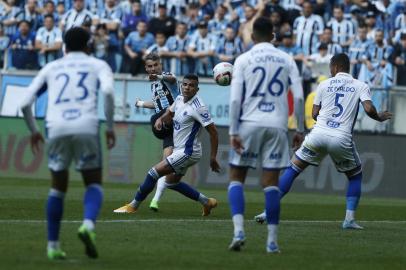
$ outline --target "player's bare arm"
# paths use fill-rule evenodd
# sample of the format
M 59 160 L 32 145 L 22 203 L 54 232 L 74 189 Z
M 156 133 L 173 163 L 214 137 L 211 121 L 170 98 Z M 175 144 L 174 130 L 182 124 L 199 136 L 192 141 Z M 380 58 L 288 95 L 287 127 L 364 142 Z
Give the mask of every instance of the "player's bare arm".
M 318 117 L 321 107 L 320 105 L 313 105 L 312 112 L 312 118 L 316 121 L 317 121 L 317 117 Z
M 390 112 L 386 111 L 380 112 L 378 113 L 375 107 L 372 102 L 373 101 L 367 100 L 363 102 L 362 103 L 364 110 L 369 117 L 377 121 L 382 122 L 392 118 L 393 114 Z
M 143 108 L 154 109 L 155 107 L 153 102 L 151 101 L 144 101 L 138 98 L 136 98 L 135 105 L 135 107 Z
M 170 125 L 172 121 L 174 114 L 174 112 L 173 112 L 168 108 L 164 114 L 156 120 L 154 127 L 158 130 L 161 130 L 163 126 L 168 125 Z
M 213 172 L 220 172 L 220 166 L 216 158 L 218 149 L 218 133 L 216 128 L 214 124 L 213 123 L 209 125 L 205 127 L 205 128 L 209 134 L 210 138 L 211 147 L 210 162 L 210 166 Z

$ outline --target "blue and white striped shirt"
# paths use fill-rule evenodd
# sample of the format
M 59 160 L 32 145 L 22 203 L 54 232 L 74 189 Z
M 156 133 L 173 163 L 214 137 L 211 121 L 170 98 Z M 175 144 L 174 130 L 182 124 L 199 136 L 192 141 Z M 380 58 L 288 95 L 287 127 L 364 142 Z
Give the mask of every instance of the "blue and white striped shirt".
M 218 54 L 223 54 L 228 56 L 232 56 L 235 58 L 234 59 L 244 51 L 243 49 L 243 45 L 241 39 L 238 37 L 234 38 L 236 39 L 231 40 L 231 41 L 224 38 L 223 38 L 217 43 L 216 52 Z
M 344 19 L 340 22 L 333 18 L 328 22 L 327 26 L 331 27 L 332 29 L 332 41 L 341 45 L 347 42 L 355 37 L 355 27 L 352 21 L 350 20 L 346 20 Z
M 215 51 L 216 47 L 216 40 L 215 36 L 208 33 L 206 37 L 202 37 L 198 31 L 193 36 L 189 45 L 189 48 L 193 49 L 198 52 L 204 52 Z M 214 67 L 214 61 L 213 57 L 207 57 L 196 59 L 195 71 L 198 75 L 205 76 L 212 76 L 213 73 L 212 70 Z
M 36 35 L 36 41 L 40 41 L 42 45 L 46 45 L 49 47 L 53 47 L 57 41 L 62 43 L 62 33 L 60 29 L 56 27 L 49 31 L 44 27 L 41 27 L 38 31 Z M 56 52 L 47 52 L 44 54 L 38 54 L 39 58 L 39 63 L 41 67 L 46 66 L 44 65 L 60 57 L 60 52 L 54 51 Z
M 169 37 L 166 43 L 166 47 L 167 47 L 169 51 L 178 52 L 182 52 L 180 51 L 186 52 L 190 41 L 190 39 L 187 35 L 183 39 L 178 36 L 172 36 L 170 37 Z M 187 59 L 182 59 L 175 57 L 173 57 L 169 59 L 170 72 L 177 75 L 185 75 L 189 73 L 189 69 L 187 61 Z
M 304 55 L 310 55 L 315 45 L 319 41 L 318 35 L 321 35 L 323 33 L 324 27 L 323 19 L 318 15 L 312 14 L 307 18 L 303 16 L 296 18 L 293 25 L 294 33 L 296 36 L 296 43 L 303 51 Z
M 396 17 L 394 26 L 395 30 L 404 29 L 406 29 L 406 15 L 404 14 L 400 14 Z

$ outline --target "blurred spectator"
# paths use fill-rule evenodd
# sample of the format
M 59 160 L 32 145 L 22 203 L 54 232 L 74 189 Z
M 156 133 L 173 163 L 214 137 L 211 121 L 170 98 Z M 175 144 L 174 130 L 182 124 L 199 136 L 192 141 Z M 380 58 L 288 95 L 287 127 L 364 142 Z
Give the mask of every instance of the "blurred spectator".
M 64 2 L 60 1 L 58 1 L 56 7 L 56 11 L 58 19 L 58 20 L 54 22 L 56 23 L 57 21 L 59 26 L 60 24 L 60 22 L 63 18 L 65 14 L 65 9 L 66 11 L 65 7 Z
M 312 54 L 312 49 L 318 41 L 319 37 L 323 32 L 324 26 L 323 19 L 318 15 L 313 14 L 313 10 L 312 5 L 308 0 L 303 3 L 303 16 L 298 17 L 295 21 L 293 26 L 293 30 L 296 37 L 296 44 L 302 49 L 305 56 Z
M 122 30 L 125 36 L 126 36 L 131 32 L 136 30 L 136 27 L 139 21 L 143 21 L 146 22 L 148 21 L 148 17 L 142 12 L 141 5 L 139 1 L 135 1 L 134 3 L 133 1 L 131 8 L 132 8 L 130 13 L 125 14 L 121 24 Z
M 333 10 L 333 14 L 334 18 L 331 19 L 327 24 L 328 27 L 331 27 L 332 31 L 332 41 L 340 45 L 345 52 L 347 52 L 349 47 L 351 44 L 355 36 L 355 27 L 351 20 L 346 20 L 344 17 L 344 10 L 342 5 L 336 5 Z
M 375 33 L 377 29 L 376 26 L 376 21 L 375 14 L 373 11 L 369 11 L 368 13 L 367 11 L 365 22 L 367 26 L 367 38 L 373 40 L 375 39 Z
M 169 58 L 169 70 L 172 74 L 181 75 L 185 75 L 189 73 L 189 69 L 187 55 L 187 49 L 189 44 L 190 38 L 187 34 L 187 25 L 181 22 L 177 24 L 176 31 L 176 36 L 172 36 L 166 41 L 166 46 L 169 50 L 163 54 Z
M 406 75 L 405 77 L 406 71 L 406 33 L 402 33 L 400 37 L 400 43 L 396 44 L 393 55 L 393 61 L 395 65 L 397 68 L 397 84 L 399 85 L 406 86 Z
M 187 8 L 187 18 L 184 22 L 187 24 L 188 28 L 188 34 L 191 35 L 194 33 L 197 28 L 198 22 L 199 22 L 198 13 L 199 8 L 198 5 L 194 4 L 190 4 Z
M 95 17 L 89 10 L 85 9 L 85 4 L 84 0 L 73 0 L 73 8 L 68 11 L 67 12 L 63 17 L 60 22 L 60 26 L 63 31 L 69 30 L 70 28 L 77 27 L 81 26 L 89 22 L 93 23 L 93 21 Z
M 59 25 L 58 24 L 60 17 L 59 17 L 57 12 L 56 11 L 55 4 L 52 0 L 48 0 L 47 2 L 46 0 L 43 11 L 44 22 L 45 20 L 45 16 L 48 15 L 49 15 L 53 16 L 54 20 L 54 24 L 57 25 Z
M 296 45 L 293 40 L 293 33 L 291 32 L 285 32 L 282 37 L 282 41 L 280 46 L 278 48 L 283 51 L 287 53 L 293 57 L 300 71 L 302 70 L 302 67 L 304 56 L 301 48 Z
M 58 58 L 61 54 L 62 42 L 63 42 L 62 38 L 62 34 L 59 28 L 55 27 L 53 15 L 49 14 L 44 17 L 44 26 L 39 29 L 36 35 L 35 42 L 35 47 L 38 51 L 38 59 L 40 67 L 44 66 L 48 63 Z
M 205 76 L 207 77 L 212 76 L 212 70 L 214 66 L 214 57 L 216 46 L 216 41 L 214 36 L 208 33 L 207 23 L 205 21 L 201 21 L 198 26 L 198 31 L 196 35 L 194 35 L 189 45 L 188 53 L 191 57 L 195 59 L 195 65 L 194 69 L 196 73 L 200 76 Z
M 0 22 L 0 68 L 3 68 L 5 60 L 6 60 L 6 52 L 8 48 L 10 43 L 10 39 L 4 32 L 4 28 L 2 24 Z
M 183 21 L 186 17 L 187 0 L 167 0 L 166 4 L 167 6 L 168 12 L 168 16 L 174 18 L 178 21 Z
M 92 43 L 93 51 L 93 55 L 97 58 L 105 61 L 108 62 L 109 58 L 109 49 L 110 37 L 109 37 L 107 28 L 106 24 L 101 23 L 97 25 L 95 33 L 93 37 Z
M 149 47 L 148 47 L 143 56 L 144 60 L 147 55 L 151 53 L 155 53 L 159 55 L 161 58 L 162 65 L 164 71 L 168 71 L 170 67 L 169 64 L 169 60 L 166 56 L 165 52 L 169 51 L 168 50 L 166 46 L 166 37 L 164 33 L 162 32 L 157 32 L 155 36 L 155 44 L 154 44 Z
M 230 22 L 226 19 L 227 9 L 224 5 L 219 5 L 216 10 L 215 17 L 208 22 L 208 26 L 209 32 L 215 35 L 219 39 L 223 37 L 223 33 L 224 31 L 227 27 L 229 23 Z
M 403 13 L 400 14 L 396 17 L 394 27 L 395 31 L 397 31 L 401 29 L 405 29 L 406 27 L 406 8 L 404 8 Z
M 323 31 L 323 33 L 320 38 L 320 43 L 317 44 L 317 49 L 321 43 L 327 44 L 328 48 L 328 54 L 334 55 L 337 54 L 342 53 L 343 51 L 342 47 L 340 45 L 333 41 L 333 31 L 331 27 L 326 27 Z
M 119 29 L 120 25 L 123 15 L 121 10 L 117 4 L 116 6 L 116 0 L 105 0 L 105 4 L 103 10 L 99 13 L 98 18 L 99 23 L 106 26 L 106 33 L 108 36 L 108 48 L 107 61 L 113 72 L 116 72 L 121 65 L 122 58 L 120 52 L 121 47 Z M 99 31 L 103 31 L 102 29 Z
M 246 5 L 244 11 L 245 16 L 245 20 L 241 25 L 239 31 L 245 50 L 247 50 L 251 47 L 253 43 L 252 40 L 252 36 L 253 24 L 255 20 L 255 19 L 259 17 L 262 11 L 263 10 L 256 11 L 252 6 L 248 5 Z
M 293 25 L 295 19 L 300 16 L 301 10 L 302 12 L 302 7 L 299 5 L 298 4 L 299 1 L 293 0 L 282 0 L 281 2 L 281 6 L 285 9 L 287 13 L 288 23 L 291 25 Z
M 200 20 L 204 20 L 207 22 L 214 17 L 215 9 L 212 3 L 208 0 L 199 0 L 199 11 L 198 16 Z
M 234 29 L 230 26 L 226 28 L 224 32 L 224 36 L 217 42 L 216 51 L 218 57 L 221 62 L 228 62 L 233 64 L 235 59 L 244 51 L 242 42 L 240 38 L 236 36 Z
M 104 0 L 84 0 L 85 5 L 85 9 L 87 9 L 93 16 L 97 16 L 102 10 L 104 6 Z
M 381 87 L 386 88 L 391 86 L 393 82 L 393 73 L 392 66 L 390 62 L 393 51 L 392 46 L 388 45 L 384 38 L 384 31 L 380 29 L 375 32 L 375 41 L 367 47 L 367 52 L 364 56 L 364 63 L 361 68 L 359 76 L 359 79 L 365 82 L 371 86 Z
M 11 45 L 12 53 L 12 66 L 18 69 L 36 69 L 38 65 L 37 64 L 37 56 L 34 45 L 35 43 L 35 34 L 30 31 L 30 23 L 27 21 L 21 21 L 19 24 L 19 29 L 12 39 Z
M 27 0 L 24 9 L 20 11 L 21 12 L 17 15 L 19 19 L 20 20 L 24 20 L 29 22 L 31 31 L 36 31 L 42 26 L 43 22 L 43 18 L 41 14 L 37 11 L 37 1 L 35 0 Z
M 167 16 L 167 12 L 166 5 L 164 4 L 159 4 L 158 9 L 159 16 L 151 19 L 149 22 L 148 27 L 148 31 L 154 35 L 158 32 L 163 32 L 167 38 L 168 37 L 171 36 L 175 34 L 176 21 L 174 18 L 170 17 Z
M 315 65 L 313 64 L 329 64 L 330 60 L 333 56 L 333 55 L 328 53 L 328 45 L 324 43 L 321 43 L 318 47 L 318 52 L 310 55 L 311 56 L 305 57 L 305 65 L 311 67 Z
M 265 3 L 265 7 L 261 15 L 263 16 L 270 17 L 272 13 L 276 12 L 280 14 L 281 19 L 281 23 L 287 21 L 288 21 L 287 14 L 286 10 L 279 4 L 279 0 L 263 0 Z
M 143 11 L 143 13 L 149 18 L 159 17 L 158 9 L 158 5 L 161 4 L 165 4 L 165 0 L 141 0 L 141 4 Z
M 9 36 L 10 38 L 14 36 L 17 32 L 18 24 L 20 20 L 17 15 L 20 14 L 20 8 L 16 7 L 15 4 L 15 0 L 7 0 L 7 5 L 5 8 L 5 13 L 3 17 L 2 18 L 2 22 L 4 26 L 4 30 L 5 34 Z
M 125 51 L 128 57 L 129 70 L 127 69 L 128 65 L 124 63 L 124 72 L 130 71 L 131 75 L 136 75 L 142 71 L 144 67 L 143 60 L 143 55 L 148 47 L 150 47 L 154 42 L 154 37 L 151 33 L 147 32 L 147 22 L 140 21 L 137 26 L 137 31 L 131 32 L 125 40 L 125 46 L 124 44 Z
M 282 28 L 283 24 L 287 24 L 287 23 L 282 21 L 282 15 L 277 11 L 273 11 L 270 16 L 270 19 L 272 23 L 273 27 L 273 31 L 275 35 L 275 38 L 279 43 L 282 39 Z
M 360 25 L 358 28 L 358 34 L 356 38 L 349 48 L 349 55 L 352 66 L 352 74 L 354 78 L 358 78 L 363 58 L 363 57 L 366 53 L 368 47 L 373 41 L 367 38 L 367 30 L 365 25 Z

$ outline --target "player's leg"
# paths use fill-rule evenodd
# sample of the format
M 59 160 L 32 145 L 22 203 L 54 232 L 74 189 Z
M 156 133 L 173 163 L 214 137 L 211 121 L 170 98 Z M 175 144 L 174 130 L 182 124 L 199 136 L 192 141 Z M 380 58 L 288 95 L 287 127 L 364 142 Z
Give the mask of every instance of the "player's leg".
M 338 171 L 345 173 L 349 181 L 348 186 L 346 197 L 346 213 L 344 221 L 342 225 L 343 229 L 364 229 L 355 222 L 355 214 L 360 198 L 361 194 L 362 172 L 361 162 L 358 153 L 354 144 L 351 139 L 342 138 L 338 138 L 331 143 L 331 149 L 330 154 L 335 164 Z
M 59 239 L 60 227 L 63 214 L 64 202 L 64 198 L 67 191 L 68 183 L 68 171 L 64 170 L 56 172 L 51 170 L 51 174 L 52 180 L 51 188 L 48 194 L 47 207 L 46 211 L 47 213 L 47 231 L 48 237 L 47 254 L 49 259 L 65 259 L 66 255 L 61 249 Z
M 228 188 L 228 199 L 234 228 L 234 232 L 232 241 L 230 245 L 229 244 L 229 249 L 235 251 L 240 251 L 241 247 L 245 242 L 244 218 L 245 206 L 245 202 L 243 186 L 248 172 L 248 167 L 244 167 L 230 166 L 230 182 Z
M 68 170 L 72 158 L 72 154 L 70 142 L 70 136 L 65 136 L 56 138 L 48 139 L 47 143 L 48 147 L 48 166 L 50 170 L 52 182 L 48 197 L 46 210 L 47 214 L 47 225 L 48 239 L 47 254 L 49 259 L 64 259 L 67 255 L 60 249 L 59 234 L 64 208 L 64 199 L 68 186 L 68 179 L 69 175 Z
M 280 191 L 278 185 L 278 181 L 280 170 L 276 169 L 277 170 L 264 170 L 262 176 L 261 182 L 263 187 L 265 198 L 265 209 L 267 225 L 268 229 L 268 234 L 266 248 L 267 252 L 272 253 L 280 253 L 277 239 L 279 219 L 280 213 Z
M 145 178 L 143 183 L 139 186 L 136 192 L 133 200 L 129 203 L 121 207 L 114 210 L 115 213 L 135 213 L 141 204 L 146 198 L 153 190 L 159 178 L 166 175 L 170 174 L 174 171 L 165 159 L 149 170 Z
M 91 258 L 97 258 L 98 255 L 95 243 L 96 236 L 95 232 L 95 228 L 96 220 L 100 211 L 102 204 L 103 199 L 102 176 L 102 171 L 99 167 L 99 169 L 95 169 L 83 170 L 81 171 L 84 182 L 86 189 L 84 196 L 83 202 L 84 208 L 84 217 L 82 225 L 79 227 L 78 234 L 79 237 L 85 245 L 86 250 L 85 251 L 87 255 Z

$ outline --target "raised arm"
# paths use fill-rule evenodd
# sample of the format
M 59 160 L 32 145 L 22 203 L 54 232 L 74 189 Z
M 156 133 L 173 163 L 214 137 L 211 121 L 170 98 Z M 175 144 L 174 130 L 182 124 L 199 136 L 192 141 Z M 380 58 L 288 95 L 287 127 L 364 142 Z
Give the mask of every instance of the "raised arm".
M 365 100 L 367 101 L 363 101 L 362 103 L 364 110 L 369 117 L 377 121 L 382 122 L 392 118 L 393 114 L 390 112 L 386 111 L 380 112 L 378 113 L 376 109 L 371 100 Z

